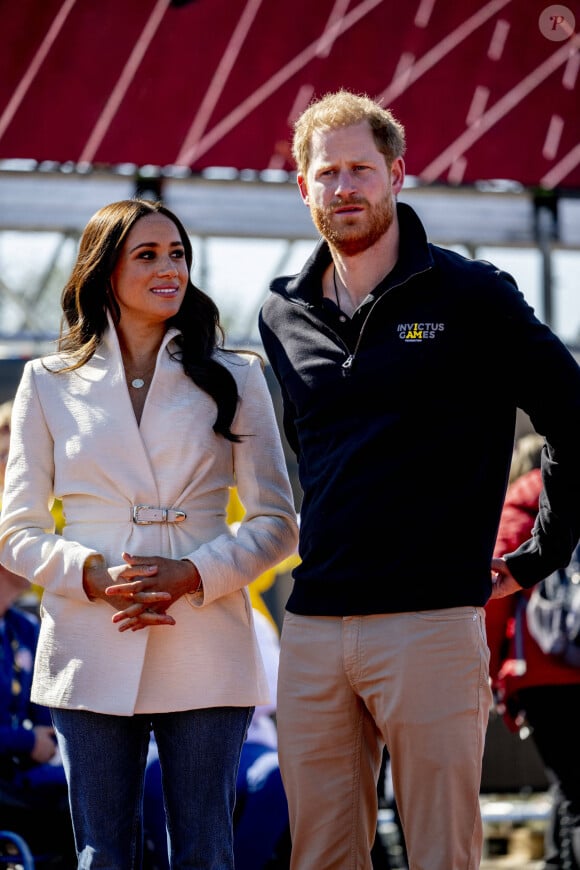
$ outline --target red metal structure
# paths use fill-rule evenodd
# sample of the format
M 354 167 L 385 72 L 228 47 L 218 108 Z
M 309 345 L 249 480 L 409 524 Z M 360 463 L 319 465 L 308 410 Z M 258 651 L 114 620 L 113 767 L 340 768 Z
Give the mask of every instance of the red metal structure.
M 220 165 L 241 170 L 293 169 L 288 148 L 292 121 L 312 97 L 343 86 L 381 99 L 408 128 L 407 172 L 427 183 L 469 184 L 482 179 L 511 179 L 529 187 L 580 189 L 580 34 L 580 4 L 571 0 L 564 6 L 539 0 L 314 0 L 159 0 L 0 0 L 0 158 L 105 166 L 124 164 L 186 167 L 195 172 Z

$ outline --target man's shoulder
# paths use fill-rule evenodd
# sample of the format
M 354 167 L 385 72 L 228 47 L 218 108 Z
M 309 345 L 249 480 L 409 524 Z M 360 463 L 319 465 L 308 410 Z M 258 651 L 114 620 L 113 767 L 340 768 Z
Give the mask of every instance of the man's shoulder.
M 299 273 L 284 275 L 279 275 L 272 279 L 269 285 L 269 291 L 263 304 L 261 310 L 267 310 L 276 309 L 278 304 L 289 301 L 310 302 L 321 290 L 322 273 L 331 261 L 331 257 L 328 244 L 324 239 L 319 239 Z
M 467 274 L 471 276 L 479 276 L 490 279 L 504 274 L 500 268 L 488 260 L 472 258 L 458 251 L 448 248 L 443 247 L 434 243 L 428 243 L 435 263 L 443 268 Z
M 431 243 L 430 248 L 435 272 L 444 283 L 448 290 L 455 288 L 462 296 L 469 288 L 469 296 L 472 300 L 476 298 L 490 306 L 520 303 L 523 299 L 517 283 L 513 276 L 493 263 L 483 259 L 473 259 L 457 251 L 448 249 Z
M 264 324 L 276 319 L 280 316 L 280 312 L 285 309 L 293 294 L 292 291 L 296 284 L 298 275 L 292 275 L 288 276 L 278 276 L 271 281 L 269 286 L 269 290 L 259 310 L 259 325 Z

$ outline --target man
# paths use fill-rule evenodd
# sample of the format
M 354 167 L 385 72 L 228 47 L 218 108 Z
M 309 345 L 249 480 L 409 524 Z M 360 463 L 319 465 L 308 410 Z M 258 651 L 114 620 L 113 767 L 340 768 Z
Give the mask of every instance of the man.
M 340 91 L 310 105 L 295 124 L 293 146 L 299 190 L 322 239 L 298 276 L 275 279 L 260 315 L 261 337 L 283 393 L 285 432 L 298 457 L 302 496 L 300 554 L 282 631 L 278 705 L 279 755 L 290 811 L 293 870 L 368 870 L 377 814 L 376 782 L 384 743 L 390 752 L 393 784 L 412 870 L 477 870 L 483 841 L 478 798 L 485 736 L 491 700 L 483 607 L 492 592 L 498 597 L 535 583 L 558 565 L 566 565 L 580 531 L 580 369 L 561 341 L 536 318 L 511 277 L 488 263 L 475 262 L 430 244 L 415 212 L 396 200 L 404 185 L 405 130 L 392 114 L 367 97 Z M 517 406 L 523 408 L 546 440 L 542 505 L 534 537 L 507 558 L 491 560 L 511 460 Z

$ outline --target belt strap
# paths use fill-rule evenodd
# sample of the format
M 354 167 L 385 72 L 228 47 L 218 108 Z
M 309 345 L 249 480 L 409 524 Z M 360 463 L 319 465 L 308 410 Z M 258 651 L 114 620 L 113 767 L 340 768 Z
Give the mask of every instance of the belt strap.
M 140 504 L 133 506 L 132 517 L 134 523 L 140 525 L 156 523 L 178 523 L 183 522 L 186 518 L 186 513 L 183 511 Z

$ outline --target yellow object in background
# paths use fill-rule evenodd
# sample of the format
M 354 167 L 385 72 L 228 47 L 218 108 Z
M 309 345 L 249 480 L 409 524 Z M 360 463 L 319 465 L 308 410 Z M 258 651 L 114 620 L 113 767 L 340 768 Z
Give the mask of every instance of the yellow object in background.
M 55 524 L 55 531 L 60 535 L 64 526 L 64 518 L 61 501 L 57 499 L 53 503 L 51 511 Z M 43 591 L 43 587 L 31 584 L 31 590 L 37 597 L 40 602 Z
M 276 622 L 264 600 L 263 593 L 270 589 L 274 584 L 278 575 L 291 571 L 294 566 L 298 564 L 299 558 L 297 554 L 288 557 L 273 568 L 265 572 L 254 580 L 248 587 L 252 606 L 269 618 L 272 623 L 278 629 Z M 245 514 L 245 510 L 239 498 L 236 487 L 230 490 L 230 497 L 227 509 L 227 520 L 230 525 L 240 522 Z

